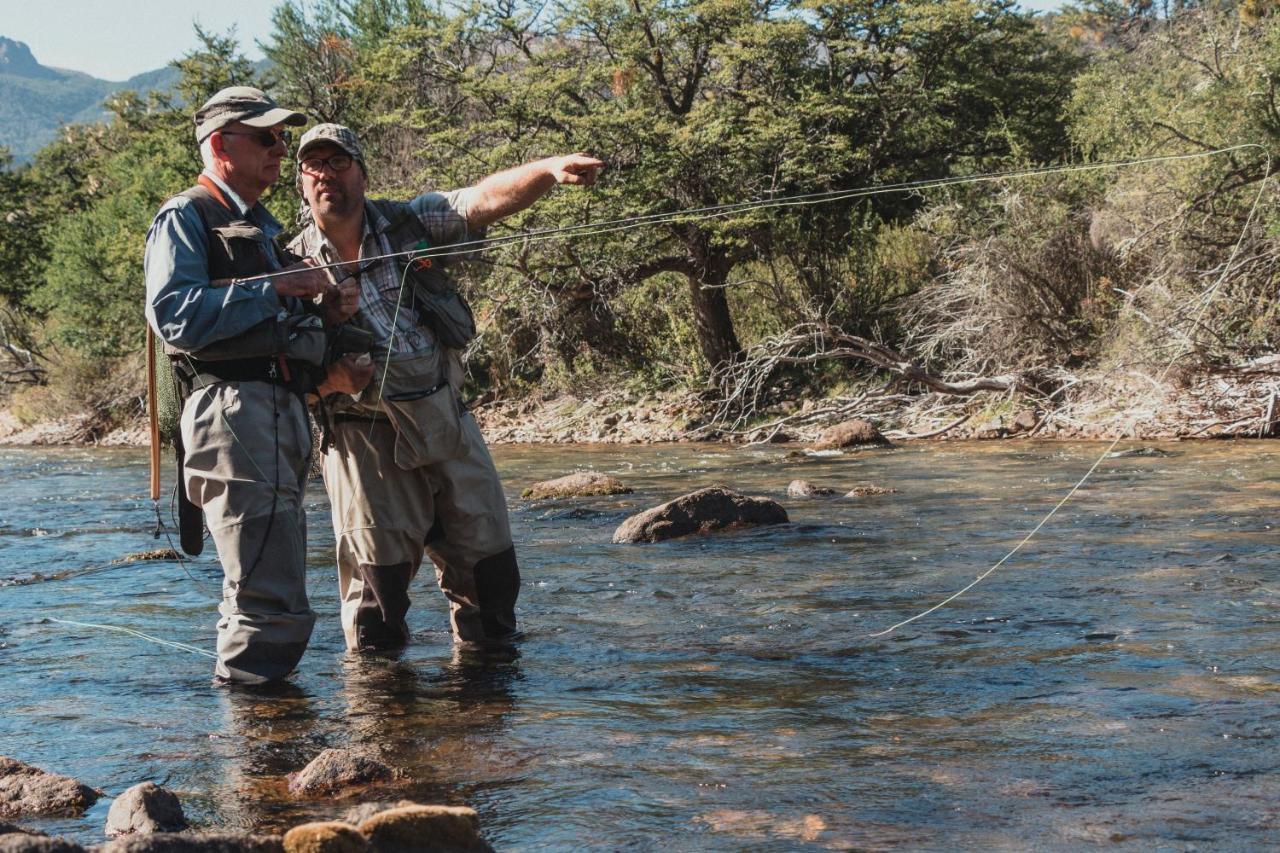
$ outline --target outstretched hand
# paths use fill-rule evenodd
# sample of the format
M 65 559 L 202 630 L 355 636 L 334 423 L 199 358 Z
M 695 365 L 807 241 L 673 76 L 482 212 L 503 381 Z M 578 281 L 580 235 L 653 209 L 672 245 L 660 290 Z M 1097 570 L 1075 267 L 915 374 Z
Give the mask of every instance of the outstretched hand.
M 600 171 L 605 167 L 605 163 L 598 159 L 582 153 L 576 153 L 556 158 L 550 165 L 550 171 L 558 184 L 570 184 L 586 186 L 590 186 L 594 184 Z

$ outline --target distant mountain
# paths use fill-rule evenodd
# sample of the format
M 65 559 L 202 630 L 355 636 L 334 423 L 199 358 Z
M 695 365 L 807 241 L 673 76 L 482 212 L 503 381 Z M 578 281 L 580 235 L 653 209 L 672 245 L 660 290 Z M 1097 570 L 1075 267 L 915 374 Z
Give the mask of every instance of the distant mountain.
M 98 121 L 108 115 L 101 104 L 108 95 L 123 90 L 143 92 L 170 90 L 180 77 L 176 69 L 167 67 L 144 73 L 121 82 L 100 80 L 84 73 L 47 67 L 37 61 L 26 44 L 0 36 L 0 145 L 8 148 L 18 162 L 26 161 L 41 147 L 53 139 L 59 127 L 69 123 Z

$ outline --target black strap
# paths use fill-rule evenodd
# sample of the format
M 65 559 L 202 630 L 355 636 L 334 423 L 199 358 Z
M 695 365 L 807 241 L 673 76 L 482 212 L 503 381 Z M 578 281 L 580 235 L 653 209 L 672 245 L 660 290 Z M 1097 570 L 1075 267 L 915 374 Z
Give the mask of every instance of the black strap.
M 179 376 L 187 385 L 188 389 L 194 389 L 221 382 L 261 381 L 282 385 L 286 384 L 275 358 L 234 359 L 215 361 L 196 360 L 185 357 L 176 357 L 173 362 L 175 370 Z

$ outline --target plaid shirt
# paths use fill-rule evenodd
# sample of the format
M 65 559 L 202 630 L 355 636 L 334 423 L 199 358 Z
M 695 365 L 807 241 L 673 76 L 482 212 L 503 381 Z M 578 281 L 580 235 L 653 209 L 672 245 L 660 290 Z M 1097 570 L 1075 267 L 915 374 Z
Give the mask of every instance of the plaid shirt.
M 388 343 L 393 356 L 424 355 L 436 350 L 436 342 L 431 330 L 422 324 L 413 306 L 411 292 L 400 294 L 404 263 L 402 259 L 395 258 L 376 263 L 360 276 L 360 305 L 354 321 L 373 334 L 375 358 L 387 352 Z M 433 246 L 444 246 L 483 238 L 483 229 L 472 231 L 467 224 L 466 215 L 473 198 L 474 188 L 466 188 L 446 193 L 428 192 L 408 202 L 422 222 Z M 399 251 L 401 247 L 392 247 L 384 232 L 390 223 L 366 202 L 360 257 L 370 257 Z M 340 260 L 336 251 L 312 220 L 290 246 L 296 249 L 303 245 L 318 246 L 316 253 L 324 263 L 332 263 Z M 433 263 L 447 266 L 452 257 L 433 259 Z M 334 269 L 335 278 L 342 279 L 341 269 Z

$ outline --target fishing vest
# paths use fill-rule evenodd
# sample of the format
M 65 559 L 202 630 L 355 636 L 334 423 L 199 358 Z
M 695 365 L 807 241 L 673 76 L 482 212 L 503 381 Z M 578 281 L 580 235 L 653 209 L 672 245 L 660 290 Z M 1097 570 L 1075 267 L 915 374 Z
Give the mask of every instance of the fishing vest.
M 476 337 L 477 331 L 473 312 L 452 279 L 445 271 L 440 258 L 397 258 L 386 261 L 397 265 L 410 292 L 407 303 L 414 306 L 420 324 L 431 331 L 442 346 L 448 349 L 461 350 Z M 379 229 L 370 221 L 375 233 L 385 236 L 393 253 L 419 251 L 431 248 L 430 238 L 424 225 L 409 203 L 386 200 L 365 200 L 387 224 Z M 319 248 L 319 241 L 312 237 L 319 229 L 306 228 L 288 247 L 300 256 L 312 256 Z
M 201 385 L 217 381 L 267 381 L 285 385 L 289 378 L 283 375 L 278 356 L 288 350 L 296 331 L 290 324 L 272 316 L 239 335 L 216 342 L 198 351 L 190 352 L 179 349 L 155 337 L 157 363 L 171 363 L 173 369 L 161 371 L 157 379 L 157 406 L 162 434 L 176 445 L 182 405 L 196 378 Z M 296 259 L 236 209 L 222 200 L 216 186 L 202 176 L 201 183 L 179 194 L 194 206 L 204 226 L 208 249 L 207 271 L 210 282 L 255 276 L 271 272 Z

